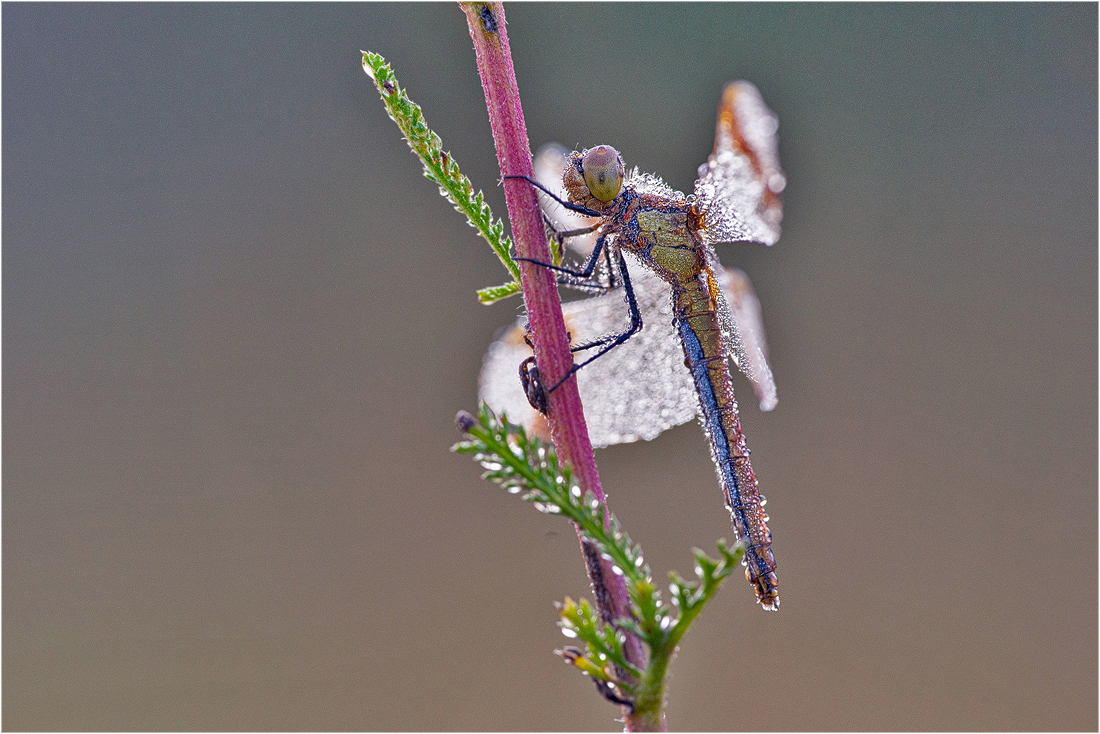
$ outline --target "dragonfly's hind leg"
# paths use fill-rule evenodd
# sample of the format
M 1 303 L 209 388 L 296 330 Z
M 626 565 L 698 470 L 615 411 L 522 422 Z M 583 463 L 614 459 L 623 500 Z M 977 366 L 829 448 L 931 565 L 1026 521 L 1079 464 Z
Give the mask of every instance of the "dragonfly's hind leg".
M 546 263 L 532 258 L 514 257 L 515 261 L 525 261 L 546 267 L 568 278 L 558 278 L 560 284 L 586 291 L 604 293 L 615 287 L 613 274 L 614 268 L 609 267 L 609 280 L 608 284 L 578 282 L 591 280 L 592 275 L 599 260 L 599 256 L 605 245 L 605 237 L 600 237 L 583 269 L 579 271 L 554 263 Z M 544 193 L 560 205 L 568 210 L 589 216 L 603 217 L 602 213 L 563 200 L 534 179 L 524 176 L 503 176 L 505 180 L 516 179 L 525 181 Z M 583 235 L 597 230 L 602 225 L 602 221 L 589 226 L 572 230 L 559 231 L 543 212 L 543 220 L 552 234 L 552 239 L 558 244 L 559 260 L 564 256 L 564 238 Z
M 612 349 L 624 343 L 642 329 L 643 323 L 640 311 L 626 265 L 625 261 L 620 254 L 618 258 L 619 271 L 621 276 L 630 317 L 630 324 L 628 328 L 619 334 L 612 334 L 576 347 L 570 347 L 573 353 L 599 347 L 599 352 L 581 362 L 573 364 L 565 376 L 552 386 L 543 389 L 546 394 L 552 392 L 580 369 L 607 353 Z M 592 270 L 603 241 L 602 236 L 597 242 L 596 248 L 586 268 Z
M 548 414 L 548 390 L 543 386 L 536 359 L 533 355 L 524 359 L 519 368 L 519 376 L 524 393 L 530 406 L 536 410 L 544 416 Z M 602 341 L 576 346 L 569 346 L 572 354 L 602 345 Z M 530 334 L 530 325 L 528 324 L 524 339 L 527 346 L 533 350 L 533 344 Z M 567 333 L 571 342 L 572 334 Z

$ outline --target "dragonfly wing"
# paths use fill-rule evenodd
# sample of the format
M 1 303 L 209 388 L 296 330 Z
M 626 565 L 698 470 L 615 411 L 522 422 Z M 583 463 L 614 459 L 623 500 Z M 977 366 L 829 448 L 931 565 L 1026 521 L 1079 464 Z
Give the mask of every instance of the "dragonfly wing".
M 668 285 L 646 268 L 639 265 L 630 269 L 632 283 L 643 319 L 643 330 L 578 372 L 578 383 L 592 442 L 597 447 L 613 444 L 652 439 L 668 428 L 687 422 L 699 414 L 699 403 L 692 377 L 684 362 L 683 350 L 674 326 Z M 621 331 L 629 322 L 628 308 L 621 293 L 614 303 L 607 303 L 606 312 L 597 315 L 593 309 L 574 316 L 577 325 L 594 316 L 590 324 L 593 333 L 607 330 L 609 323 L 614 331 Z
M 642 331 L 578 371 L 578 383 L 592 444 L 596 447 L 652 439 L 666 429 L 693 419 L 699 412 L 698 399 L 673 325 L 668 285 L 642 266 L 629 269 L 644 324 Z M 511 420 L 538 429 L 540 415 L 528 405 L 518 377 L 519 366 L 532 352 L 522 341 L 523 325 L 519 322 L 491 347 L 480 374 L 481 398 L 494 410 L 507 412 Z M 578 344 L 624 329 L 629 323 L 628 311 L 621 289 L 610 293 L 564 304 L 563 310 L 573 343 Z
M 782 214 L 781 194 L 786 183 L 778 158 L 778 118 L 766 105 L 756 87 L 749 82 L 740 81 L 727 84 L 719 107 L 714 149 L 707 161 L 699 168 L 695 191 L 698 211 L 702 213 L 707 242 L 753 241 L 771 245 L 779 239 Z
M 777 404 L 777 391 L 774 377 L 767 360 L 767 347 L 760 305 L 751 282 L 742 270 L 724 267 L 713 258 L 712 267 L 719 281 L 719 318 L 732 360 L 751 382 L 761 410 L 767 412 L 773 410 Z

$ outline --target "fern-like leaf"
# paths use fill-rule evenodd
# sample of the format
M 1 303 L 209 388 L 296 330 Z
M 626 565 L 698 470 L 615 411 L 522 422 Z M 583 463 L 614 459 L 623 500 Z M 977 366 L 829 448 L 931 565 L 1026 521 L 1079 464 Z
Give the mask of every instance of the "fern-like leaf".
M 483 289 L 477 293 L 482 303 L 491 303 L 519 292 L 519 268 L 511 256 L 512 243 L 510 238 L 504 235 L 504 223 L 495 219 L 481 191 L 474 193 L 472 184 L 460 171 L 459 167 L 449 153 L 443 150 L 441 138 L 429 128 L 418 105 L 412 102 L 397 81 L 389 64 L 379 54 L 361 51 L 364 70 L 375 83 L 389 116 L 399 127 L 410 147 L 423 163 L 425 177 L 439 185 L 441 194 L 448 199 L 490 245 L 513 278 L 510 284 Z

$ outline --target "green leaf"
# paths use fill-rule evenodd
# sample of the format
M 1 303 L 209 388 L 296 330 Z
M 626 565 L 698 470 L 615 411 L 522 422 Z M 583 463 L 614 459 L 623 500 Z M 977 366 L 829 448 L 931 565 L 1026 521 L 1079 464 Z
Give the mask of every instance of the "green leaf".
M 483 304 L 488 305 L 516 294 L 521 290 L 520 283 L 516 281 L 512 281 L 503 285 L 483 288 L 477 291 L 478 298 Z
M 672 606 L 665 604 L 638 545 L 632 542 L 613 515 L 605 529 L 602 508 L 574 482 L 569 466 L 560 466 L 552 448 L 482 406 L 478 418 L 460 412 L 457 422 L 468 438 L 454 447 L 455 451 L 472 455 L 486 470 L 484 476 L 534 504 L 543 512 L 561 514 L 578 524 L 583 538 L 622 572 L 633 607 L 631 617 L 605 624 L 586 599 L 577 603 L 567 597 L 559 606 L 559 625 L 566 635 L 586 644 L 584 649 L 570 647 L 557 652 L 580 671 L 603 683 L 600 692 L 611 700 L 631 703 L 636 713 L 659 721 L 668 667 L 683 635 L 726 578 L 732 574 L 743 558 L 745 547 L 741 542 L 731 550 L 720 540 L 718 560 L 694 548 L 696 580 L 688 581 L 671 572 Z M 634 633 L 650 652 L 644 671 L 627 661 L 623 651 L 624 632 Z
M 471 182 L 460 172 L 459 167 L 450 154 L 443 150 L 441 138 L 427 126 L 420 107 L 409 99 L 405 90 L 399 85 L 391 68 L 384 58 L 371 52 L 361 52 L 364 71 L 370 76 L 379 92 L 388 114 L 397 124 L 413 152 L 420 158 L 424 168 L 424 175 L 430 180 L 439 184 L 441 194 L 446 197 L 490 245 L 513 278 L 510 292 L 504 294 L 500 286 L 487 290 L 500 291 L 500 295 L 488 301 L 479 293 L 481 303 L 490 303 L 519 291 L 519 267 L 509 254 L 512 248 L 511 238 L 504 236 L 504 223 L 494 219 L 490 207 L 486 204 L 481 190 L 474 194 Z

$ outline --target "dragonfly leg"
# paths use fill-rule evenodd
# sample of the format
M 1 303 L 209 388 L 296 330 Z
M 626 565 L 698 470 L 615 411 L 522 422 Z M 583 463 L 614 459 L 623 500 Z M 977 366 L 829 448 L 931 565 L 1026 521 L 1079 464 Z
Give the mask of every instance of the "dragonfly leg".
M 544 211 L 542 217 L 545 227 L 551 234 L 551 240 L 557 244 L 557 251 L 554 253 L 555 259 L 560 261 L 564 256 L 564 242 L 565 238 L 587 234 L 595 230 L 600 226 L 599 222 L 587 227 L 571 230 L 559 230 L 554 223 Z
M 532 258 L 516 257 L 516 261 L 524 261 L 550 269 L 556 272 L 563 273 L 569 276 L 583 280 L 590 279 L 594 271 L 600 255 L 605 246 L 605 237 L 601 236 L 597 240 L 592 252 L 584 266 L 581 270 L 577 270 L 570 268 L 540 261 Z
M 604 215 L 602 213 L 588 208 L 565 201 L 560 198 L 537 181 L 529 177 L 521 175 L 507 175 L 502 178 L 508 180 L 518 179 L 526 181 L 550 197 L 560 205 L 569 210 L 589 216 L 594 216 L 599 217 Z
M 524 359 L 519 368 L 520 381 L 529 404 L 540 413 L 544 415 L 548 414 L 547 392 L 543 386 L 535 357 L 533 355 Z M 571 346 L 569 350 L 573 353 L 597 346 L 597 344 L 588 344 L 577 347 Z M 528 325 L 524 340 L 528 347 L 533 349 L 533 344 L 530 337 L 530 326 Z
M 544 221 L 550 230 L 554 233 L 554 237 L 559 243 L 563 242 L 565 238 L 589 233 L 595 231 L 601 225 L 600 221 L 594 224 L 586 227 L 570 230 L 558 230 L 544 213 L 543 216 Z
M 597 279 L 592 282 L 583 282 L 578 276 L 571 273 L 559 273 L 557 278 L 558 284 L 581 292 L 597 294 L 604 294 L 614 289 L 617 285 L 614 272 L 610 259 L 610 248 L 604 247 L 603 251 L 605 263 L 598 276 L 590 276 L 586 280 Z M 596 230 L 601 226 L 600 222 L 585 227 L 569 230 L 558 230 L 555 225 L 544 212 L 543 217 L 544 224 L 550 235 L 551 240 L 556 246 L 553 253 L 555 263 L 560 263 L 564 257 L 566 238 L 589 234 Z M 542 265 L 541 261 L 529 259 L 527 261 Z M 524 259 L 512 254 L 514 260 Z
M 608 290 L 618 287 L 615 281 L 615 270 L 611 261 L 610 248 L 604 248 L 605 257 L 607 266 L 608 278 Z
M 603 225 L 601 221 L 588 226 L 571 230 L 558 230 L 543 212 L 543 221 L 552 233 L 552 239 L 558 243 L 558 259 L 564 256 L 564 238 L 591 233 Z M 516 176 L 511 175 L 502 177 L 506 180 L 514 179 L 526 181 L 547 195 L 560 205 L 569 210 L 590 216 L 602 217 L 602 213 L 563 200 L 537 181 L 526 176 Z M 602 243 L 598 240 L 589 260 L 581 272 L 528 258 L 515 257 L 516 260 L 523 260 L 548 267 L 560 273 L 586 280 L 590 278 L 598 258 L 597 253 Z M 617 286 L 614 281 L 614 271 L 608 258 L 609 283 L 591 285 L 560 279 L 559 284 L 576 288 L 583 291 L 605 293 Z
M 597 347 L 601 349 L 595 354 L 582 362 L 573 365 L 564 377 L 555 384 L 545 390 L 546 394 L 552 392 L 580 369 L 607 353 L 612 349 L 624 343 L 630 338 L 641 330 L 643 323 L 640 310 L 633 289 L 625 261 L 620 254 L 618 258 L 619 271 L 622 278 L 624 289 L 631 321 L 630 326 L 624 331 L 616 335 L 610 335 L 570 350 L 575 352 Z M 601 247 L 602 237 L 597 243 L 597 248 Z M 594 250 L 593 256 L 598 257 L 598 253 Z

